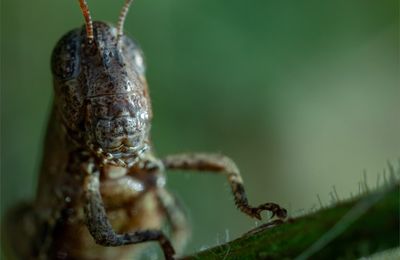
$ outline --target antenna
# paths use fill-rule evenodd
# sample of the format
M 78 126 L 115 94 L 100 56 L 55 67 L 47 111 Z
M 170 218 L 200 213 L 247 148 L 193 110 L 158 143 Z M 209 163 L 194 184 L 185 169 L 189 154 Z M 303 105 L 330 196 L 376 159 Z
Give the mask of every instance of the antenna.
M 93 28 L 92 17 L 91 19 L 90 13 L 86 0 L 78 0 L 79 2 L 80 8 L 84 17 L 86 26 L 86 32 L 87 38 L 90 44 L 92 42 L 94 37 Z
M 117 30 L 117 43 L 118 43 L 120 39 L 123 35 L 123 28 L 126 17 L 130 6 L 133 1 L 134 0 L 125 0 L 124 6 L 123 6 L 121 11 L 120 14 L 118 21 Z

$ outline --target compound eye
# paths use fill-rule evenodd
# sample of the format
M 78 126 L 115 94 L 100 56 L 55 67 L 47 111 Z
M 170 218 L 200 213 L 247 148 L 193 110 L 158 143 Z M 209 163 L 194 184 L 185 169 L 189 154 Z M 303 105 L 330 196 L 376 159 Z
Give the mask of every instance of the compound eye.
M 138 51 L 137 50 L 134 56 L 134 63 L 138 69 L 139 73 L 144 74 L 145 72 L 145 68 L 144 59 L 142 53 Z
M 144 56 L 142 51 L 138 44 L 129 38 L 125 36 L 124 35 L 123 41 L 122 52 L 127 61 L 131 62 L 138 72 L 143 75 L 144 74 L 146 69 Z
M 53 74 L 55 78 L 62 81 L 77 77 L 79 73 L 80 59 L 80 41 L 81 43 L 80 29 L 69 32 L 62 37 L 57 44 L 52 54 L 51 65 Z

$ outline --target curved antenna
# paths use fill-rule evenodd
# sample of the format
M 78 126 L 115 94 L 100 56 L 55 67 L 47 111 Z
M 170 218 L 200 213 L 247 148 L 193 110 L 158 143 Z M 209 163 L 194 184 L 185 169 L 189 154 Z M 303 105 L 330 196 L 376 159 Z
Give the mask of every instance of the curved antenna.
M 86 26 L 86 32 L 87 38 L 90 44 L 92 42 L 94 37 L 93 28 L 92 18 L 91 18 L 88 6 L 86 2 L 86 0 L 78 0 L 79 2 L 80 8 L 84 17 Z
M 123 28 L 126 17 L 130 6 L 133 1 L 134 0 L 125 0 L 124 6 L 123 7 L 120 13 L 119 20 L 118 18 L 117 33 L 117 43 L 118 43 L 120 39 L 123 35 Z

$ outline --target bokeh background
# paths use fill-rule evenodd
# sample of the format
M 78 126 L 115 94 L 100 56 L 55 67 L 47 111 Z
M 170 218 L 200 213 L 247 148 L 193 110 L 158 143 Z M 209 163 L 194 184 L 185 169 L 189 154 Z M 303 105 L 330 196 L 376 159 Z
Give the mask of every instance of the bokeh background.
M 262 0 L 241 1 L 237 0 L 136 0 L 130 12 L 124 29 L 141 44 L 146 56 L 149 82 L 155 115 L 152 132 L 154 144 L 159 155 L 189 151 L 222 152 L 232 157 L 241 168 L 250 200 L 254 204 L 270 201 L 280 203 L 294 214 L 319 206 L 317 193 L 325 205 L 330 203 L 330 193 L 334 185 L 341 199 L 357 193 L 365 169 L 369 187 L 375 186 L 378 172 L 382 173 L 388 160 L 396 164 L 400 155 L 399 10 L 398 0 L 341 0 L 331 1 L 309 0 L 272 1 Z M 60 0 L 25 1 L 21 0 L 3 0 L 1 6 L 1 214 L 9 207 L 22 200 L 32 199 L 35 190 L 43 145 L 42 145 L 52 98 L 52 83 L 49 62 L 51 52 L 57 40 L 68 30 L 82 25 L 83 20 L 76 1 Z M 235 209 L 226 180 L 221 176 L 174 172 L 168 175 L 170 189 L 182 199 L 189 213 L 193 228 L 193 237 L 187 252 L 215 245 L 236 237 L 258 224 Z M 116 22 L 123 1 L 88 0 L 93 19 Z

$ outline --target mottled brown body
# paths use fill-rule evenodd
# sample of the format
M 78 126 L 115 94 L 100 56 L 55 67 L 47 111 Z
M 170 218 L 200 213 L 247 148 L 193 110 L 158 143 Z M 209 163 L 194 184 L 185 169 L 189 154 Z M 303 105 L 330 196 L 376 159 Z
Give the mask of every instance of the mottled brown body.
M 124 259 L 135 254 L 135 249 L 142 246 L 108 247 L 98 245 L 89 232 L 85 222 L 85 171 L 82 164 L 86 162 L 97 165 L 100 172 L 100 190 L 107 215 L 116 233 L 124 233 L 134 230 L 161 229 L 165 216 L 163 208 L 156 193 L 166 185 L 163 169 L 151 153 L 148 137 L 150 125 L 151 110 L 146 81 L 144 75 L 144 66 L 141 51 L 135 43 L 124 37 L 120 48 L 116 48 L 116 29 L 108 24 L 94 22 L 95 40 L 88 48 L 84 28 L 77 29 L 66 34 L 60 41 L 53 52 L 52 63 L 55 91 L 55 100 L 47 134 L 42 167 L 36 201 L 34 203 L 34 212 L 29 212 L 30 216 L 25 216 L 27 229 L 31 230 L 29 252 L 20 252 L 19 258 L 34 257 L 52 259 Z
M 86 227 L 84 210 L 85 204 L 84 190 L 85 184 L 85 176 L 82 171 L 82 156 L 74 150 L 74 144 L 69 149 L 62 149 L 58 153 L 66 153 L 61 156 L 54 154 L 54 158 L 50 155 L 44 163 L 34 212 L 39 216 L 41 223 L 37 226 L 48 230 L 38 230 L 42 236 L 35 237 L 41 241 L 32 251 L 34 256 L 45 259 L 133 259 L 143 245 L 132 245 L 119 248 L 102 246 L 97 244 Z M 109 220 L 117 233 L 125 233 L 133 230 L 144 229 L 160 229 L 165 217 L 156 197 L 155 188 L 162 188 L 164 181 L 157 183 L 157 178 L 164 179 L 163 172 L 148 172 L 146 176 L 140 169 L 133 167 L 129 169 L 106 164 L 102 170 L 100 190 Z M 61 144 L 49 137 L 47 147 L 54 152 L 54 144 Z M 61 139 L 68 142 L 69 137 L 60 135 Z M 63 173 L 57 169 L 66 169 Z M 62 133 L 62 131 L 54 131 L 54 133 Z
M 104 23 L 95 23 L 96 42 L 89 48 L 84 46 L 85 42 L 76 38 L 85 38 L 84 29 L 74 30 L 62 39 L 54 51 L 52 64 L 56 91 L 54 129 L 48 130 L 60 136 L 55 140 L 48 140 L 49 151 L 46 155 L 39 188 L 37 208 L 58 208 L 60 202 L 64 202 L 58 222 L 63 222 L 55 226 L 49 247 L 50 251 L 45 253 L 57 258 L 94 259 L 123 259 L 133 246 L 123 248 L 107 247 L 97 245 L 85 226 L 83 186 L 82 162 L 94 155 L 85 153 L 85 149 L 89 148 L 93 151 L 94 147 L 110 148 L 110 152 L 130 163 L 138 158 L 130 153 L 111 149 L 124 145 L 132 134 L 137 143 L 129 142 L 130 148 L 136 143 L 147 147 L 147 143 L 143 144 L 149 128 L 148 122 L 151 111 L 146 82 L 144 76 L 138 73 L 144 73 L 143 64 L 137 61 L 140 51 L 131 40 L 124 38 L 120 54 L 115 47 L 116 29 Z M 138 167 L 125 168 L 104 164 L 102 168 L 100 189 L 108 216 L 116 232 L 121 233 L 139 229 L 161 229 L 162 216 L 153 190 L 157 187 L 156 178 L 164 178 L 161 171 L 144 175 Z M 50 159 L 47 154 L 53 153 L 58 144 L 65 142 L 63 154 Z M 49 201 L 49 194 L 54 194 L 54 190 L 61 195 L 56 201 Z M 141 153 L 141 160 L 145 160 L 150 151 Z M 139 153 L 144 147 L 132 151 Z M 81 128 L 81 124 L 86 124 L 85 129 Z M 71 58 L 66 62 L 66 56 Z M 66 133 L 73 136 L 71 139 Z M 89 141 L 89 147 L 85 147 Z M 97 160 L 103 160 L 100 156 Z
M 6 221 L 11 250 L 18 259 L 128 259 L 139 255 L 143 242 L 155 241 L 159 243 L 166 259 L 171 259 L 182 251 L 188 239 L 189 232 L 185 216 L 174 198 L 165 188 L 165 170 L 184 169 L 213 172 L 225 175 L 229 181 L 237 207 L 247 215 L 259 219 L 263 210 L 270 211 L 281 219 L 286 217 L 286 210 L 273 203 L 267 203 L 254 207 L 249 205 L 238 168 L 232 160 L 222 155 L 201 153 L 172 155 L 160 160 L 153 155 L 149 136 L 152 113 L 145 75 L 142 52 L 136 43 L 122 34 L 122 27 L 117 28 L 102 22 L 92 23 L 84 0 L 79 0 L 87 23 L 85 27 L 71 31 L 62 37 L 53 52 L 52 63 L 55 95 L 53 108 L 46 137 L 45 149 L 36 200 L 31 204 L 25 204 L 11 212 Z M 164 223 L 171 226 L 170 240 L 161 230 Z M 120 19 L 122 24 L 131 0 L 127 0 Z

